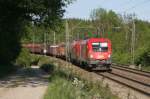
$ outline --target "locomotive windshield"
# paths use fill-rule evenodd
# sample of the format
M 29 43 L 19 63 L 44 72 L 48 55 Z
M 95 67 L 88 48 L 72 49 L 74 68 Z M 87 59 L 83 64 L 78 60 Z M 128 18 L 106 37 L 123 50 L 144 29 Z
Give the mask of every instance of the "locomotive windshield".
M 103 42 L 94 42 L 96 43 L 92 43 L 92 48 L 94 52 L 107 52 L 108 50 L 108 43 L 106 42 L 101 43 Z

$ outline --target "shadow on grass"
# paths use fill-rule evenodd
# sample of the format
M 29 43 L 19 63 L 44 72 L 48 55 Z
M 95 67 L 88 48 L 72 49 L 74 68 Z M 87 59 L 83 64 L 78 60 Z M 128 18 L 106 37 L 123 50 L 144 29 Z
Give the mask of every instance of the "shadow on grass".
M 54 69 L 54 65 L 50 64 L 42 64 L 40 67 L 41 69 L 48 73 L 53 73 Z
M 52 63 L 47 63 L 40 66 L 40 68 L 46 72 L 50 74 L 49 81 L 53 81 L 52 80 L 56 78 L 54 77 L 60 77 L 66 79 L 71 80 L 76 76 L 72 74 L 71 71 L 64 69 L 66 68 L 61 68 L 58 66 L 54 66 L 54 64 Z
M 0 80 L 0 88 L 8 88 L 23 87 L 30 87 L 28 86 L 32 87 L 36 87 L 41 86 L 48 85 L 48 79 L 49 75 L 37 67 L 35 66 L 31 68 L 18 69 L 16 73 L 11 76 L 3 78 L 4 79 Z

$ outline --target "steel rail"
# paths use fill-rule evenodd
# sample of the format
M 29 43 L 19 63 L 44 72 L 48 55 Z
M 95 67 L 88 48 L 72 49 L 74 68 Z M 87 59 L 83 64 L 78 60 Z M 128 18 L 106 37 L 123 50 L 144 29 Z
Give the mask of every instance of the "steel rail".
M 131 72 L 136 74 L 141 75 L 148 77 L 150 77 L 150 72 L 144 71 L 139 70 L 130 68 L 129 67 L 125 67 L 116 65 L 112 65 L 112 69 L 113 68 L 125 71 Z
M 145 85 L 133 80 L 131 80 L 127 78 L 123 77 L 110 73 L 107 72 L 103 73 L 97 72 L 96 74 L 100 75 L 107 78 L 119 83 L 123 85 L 128 86 L 128 87 L 140 92 L 141 92 L 146 95 L 150 96 L 150 87 L 146 86 Z
M 145 82 L 141 81 L 140 80 L 140 79 L 133 78 L 131 77 L 127 77 L 127 75 L 123 75 L 115 73 L 110 72 L 112 73 L 111 74 L 124 78 L 138 83 L 148 87 L 150 87 L 150 83 Z

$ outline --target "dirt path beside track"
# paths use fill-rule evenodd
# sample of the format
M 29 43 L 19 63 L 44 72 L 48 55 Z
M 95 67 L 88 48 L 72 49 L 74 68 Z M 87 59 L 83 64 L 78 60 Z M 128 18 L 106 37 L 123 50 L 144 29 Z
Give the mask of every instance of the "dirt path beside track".
M 1 80 L 0 81 L 0 99 L 42 99 L 45 92 L 48 86 L 48 74 L 47 74 L 41 70 L 40 70 L 38 66 L 32 66 L 31 69 L 20 69 L 13 75 L 8 77 Z

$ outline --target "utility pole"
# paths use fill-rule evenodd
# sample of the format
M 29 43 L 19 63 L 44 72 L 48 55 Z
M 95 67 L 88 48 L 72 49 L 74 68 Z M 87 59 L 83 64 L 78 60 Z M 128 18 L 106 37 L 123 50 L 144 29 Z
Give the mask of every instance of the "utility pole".
M 54 36 L 53 44 L 55 47 L 56 43 L 56 35 L 54 30 L 53 34 L 54 32 L 53 36 Z M 56 52 L 56 49 L 54 47 L 54 52 Z M 54 57 L 55 57 L 55 56 L 54 55 Z
M 66 31 L 66 60 L 70 61 L 69 56 L 69 28 L 67 18 L 66 20 L 66 24 L 65 29 L 66 27 L 65 31 L 66 29 L 65 33 Z
M 47 42 L 46 38 L 47 34 L 46 36 L 47 33 L 45 31 L 44 36 L 44 47 L 43 52 L 45 56 L 47 52 L 46 47 L 46 40 Z
M 32 37 L 33 45 L 33 55 L 35 51 L 34 49 L 35 45 L 35 43 L 33 42 L 35 42 L 34 38 L 35 40 L 35 35 L 34 37 L 36 29 L 35 28 L 34 21 L 32 21 L 33 31 L 33 39 Z
M 56 42 L 56 34 L 54 30 L 54 41 L 53 43 L 55 46 Z
M 134 19 L 135 15 L 133 15 L 132 18 L 132 30 L 131 43 L 131 52 L 132 58 L 131 62 L 133 66 L 135 63 L 135 36 L 136 35 L 135 31 L 136 33 L 135 28 L 136 28 L 135 25 L 135 17 Z
M 123 16 L 125 17 L 123 17 L 124 23 L 125 35 L 125 39 L 127 43 L 128 40 L 128 33 L 127 28 L 128 30 L 127 23 L 127 17 L 125 11 Z
M 124 22 L 124 28 L 125 34 L 125 38 L 126 44 L 125 42 L 126 47 L 126 51 L 129 51 L 130 48 L 128 47 L 130 43 L 129 42 L 129 32 L 128 19 L 127 14 L 124 12 L 123 18 Z

